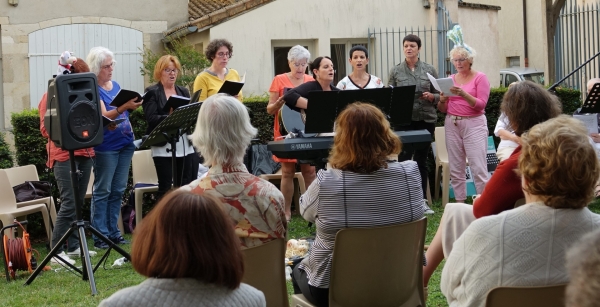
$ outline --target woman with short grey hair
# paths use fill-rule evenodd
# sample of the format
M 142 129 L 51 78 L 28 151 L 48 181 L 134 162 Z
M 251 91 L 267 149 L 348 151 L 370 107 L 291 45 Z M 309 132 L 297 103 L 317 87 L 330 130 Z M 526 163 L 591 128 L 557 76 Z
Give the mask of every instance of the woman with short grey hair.
M 135 149 L 133 130 L 128 116 L 131 112 L 142 105 L 142 101 L 138 101 L 134 98 L 122 105 L 117 107 L 110 105 L 121 88 L 117 82 L 112 80 L 113 72 L 115 63 L 114 54 L 108 49 L 104 47 L 93 47 L 86 58 L 91 70 L 97 77 L 101 111 L 103 116 L 113 120 L 119 119 L 123 121 L 118 124 L 111 124 L 104 128 L 103 135 L 103 143 L 93 148 L 96 154 L 94 166 L 94 191 L 91 206 L 91 218 L 92 226 L 116 244 L 125 244 L 129 242 L 123 238 L 121 233 L 117 226 L 117 221 L 119 217 L 122 197 L 126 188 L 132 156 Z M 95 248 L 108 249 L 109 245 L 93 235 Z
M 287 131 L 282 131 L 282 126 L 279 119 L 279 111 L 285 102 L 283 96 L 285 89 L 291 89 L 310 81 L 315 81 L 312 77 L 305 73 L 310 57 L 310 52 L 305 48 L 299 45 L 291 47 L 288 53 L 288 63 L 290 68 L 290 72 L 277 75 L 273 80 L 269 92 L 270 96 L 267 108 L 267 112 L 272 115 L 276 115 L 274 121 L 274 139 L 277 140 L 287 133 Z M 291 203 L 294 190 L 293 178 L 294 178 L 297 160 L 280 158 L 273 156 L 274 161 L 281 163 L 282 169 L 282 175 L 280 187 L 285 199 L 285 209 L 286 219 L 289 221 L 291 217 Z M 309 164 L 300 164 L 306 188 L 310 185 L 315 178 L 315 168 Z
M 181 188 L 200 195 L 205 193 L 213 195 L 219 199 L 223 208 L 234 222 L 235 233 L 240 239 L 242 248 L 248 248 L 258 246 L 271 240 L 285 237 L 285 218 L 283 206 L 284 198 L 280 191 L 272 184 L 265 180 L 250 174 L 243 163 L 243 157 L 251 139 L 257 134 L 257 129 L 252 126 L 246 107 L 233 97 L 225 94 L 216 94 L 205 100 L 199 112 L 195 130 L 190 138 L 193 144 L 204 157 L 206 166 L 210 166 L 208 173 L 203 177 Z

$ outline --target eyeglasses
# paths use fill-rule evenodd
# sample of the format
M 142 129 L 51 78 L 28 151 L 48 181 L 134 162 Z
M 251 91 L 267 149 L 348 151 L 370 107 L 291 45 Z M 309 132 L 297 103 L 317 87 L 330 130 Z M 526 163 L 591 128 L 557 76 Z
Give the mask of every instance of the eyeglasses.
M 300 63 L 302 64 L 297 63 L 293 63 L 293 65 L 297 68 L 301 67 L 305 67 L 309 64 L 305 63 Z
M 227 57 L 225 58 L 230 58 L 231 56 L 231 54 L 227 52 L 228 53 L 220 52 L 216 54 L 217 57 L 222 58 Z
M 163 70 L 166 74 L 169 74 L 173 72 L 176 74 L 180 71 L 177 69 L 171 69 L 167 68 Z
M 466 58 L 461 58 L 459 59 L 454 59 L 450 60 L 454 63 L 458 63 L 459 62 L 461 63 L 467 60 Z
M 111 64 L 101 66 L 101 69 L 108 69 L 112 67 L 114 67 L 115 63 L 116 62 L 112 62 Z

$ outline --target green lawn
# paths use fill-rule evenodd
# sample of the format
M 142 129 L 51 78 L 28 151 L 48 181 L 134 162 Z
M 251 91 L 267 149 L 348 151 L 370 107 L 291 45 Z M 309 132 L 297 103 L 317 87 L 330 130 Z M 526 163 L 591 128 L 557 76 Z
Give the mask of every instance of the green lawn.
M 112 251 L 105 266 L 98 269 L 95 276 L 98 295 L 91 297 L 89 283 L 72 273 L 63 269 L 57 271 L 48 271 L 40 274 L 29 287 L 23 285 L 29 274 L 19 271 L 16 281 L 6 282 L 3 267 L 0 273 L 0 306 L 97 306 L 100 301 L 120 289 L 140 283 L 145 278 L 135 272 L 130 263 L 126 263 L 121 267 L 111 267 L 115 259 L 122 257 L 117 253 Z M 445 298 L 441 293 L 439 287 L 442 264 L 429 282 L 429 295 L 427 306 L 447 306 Z M 310 235 L 315 232 L 314 226 L 310 228 L 306 227 L 306 223 L 301 217 L 296 215 L 292 220 L 289 226 L 289 238 L 298 238 Z M 437 229 L 443 210 L 439 202 L 435 202 L 432 208 L 436 213 L 428 217 L 427 237 L 426 242 L 430 242 Z M 40 252 L 43 258 L 47 253 L 44 243 L 34 244 L 34 248 Z M 596 201 L 589 206 L 592 211 L 600 214 L 600 201 Z M 101 255 L 97 255 L 91 259 L 94 264 L 100 259 Z M 91 237 L 87 239 L 89 247 L 93 249 Z M 288 282 L 288 293 L 292 293 L 291 282 Z M 125 250 L 129 251 L 130 245 L 123 245 Z M 75 265 L 81 266 L 79 259 Z M 54 265 L 53 270 L 61 266 Z M 125 238 L 131 240 L 130 235 Z

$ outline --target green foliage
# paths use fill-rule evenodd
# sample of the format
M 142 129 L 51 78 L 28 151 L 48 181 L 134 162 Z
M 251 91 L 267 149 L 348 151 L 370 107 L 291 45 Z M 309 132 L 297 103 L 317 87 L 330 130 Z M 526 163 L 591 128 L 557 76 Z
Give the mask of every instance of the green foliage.
M 1 132 L 0 133 L 0 169 L 4 169 L 13 167 L 13 155 L 8 144 L 6 143 L 5 138 L 5 133 Z
M 262 94 L 264 95 L 244 97 L 244 103 L 248 109 L 251 117 L 252 125 L 258 129 L 258 138 L 262 144 L 266 144 L 268 142 L 273 140 L 273 127 L 274 119 L 273 115 L 269 115 L 266 110 L 269 98 L 268 94 Z
M 21 166 L 32 164 L 36 166 L 38 173 L 43 173 L 47 159 L 46 148 L 45 149 L 46 139 L 41 135 L 38 109 L 27 109 L 21 112 L 11 114 L 11 123 L 13 127 L 13 131 L 15 140 L 15 144 L 17 164 Z
M 141 107 L 139 108 L 138 108 L 134 111 L 130 113 L 129 118 L 130 121 L 133 129 L 135 139 L 139 139 L 143 137 L 142 136 L 146 135 L 147 123 L 142 107 Z
M 143 53 L 142 67 L 140 69 L 141 75 L 148 75 L 151 83 L 157 82 L 153 76 L 156 63 L 160 57 L 167 54 L 175 56 L 179 59 L 181 66 L 181 70 L 178 74 L 178 78 L 175 84 L 187 87 L 192 94 L 193 87 L 193 83 L 197 75 L 210 65 L 210 63 L 202 53 L 198 51 L 185 39 L 173 41 L 169 47 L 167 47 L 163 54 L 156 54 L 151 50 L 145 47 Z

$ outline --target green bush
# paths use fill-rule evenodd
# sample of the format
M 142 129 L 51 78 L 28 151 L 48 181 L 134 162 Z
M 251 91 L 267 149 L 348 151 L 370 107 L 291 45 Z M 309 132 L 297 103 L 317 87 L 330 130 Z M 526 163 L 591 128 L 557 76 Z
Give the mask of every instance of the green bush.
M 13 167 L 13 155 L 8 144 L 6 143 L 5 138 L 5 133 L 1 132 L 0 133 L 0 169 L 4 169 Z
M 11 123 L 13 127 L 13 131 L 15 140 L 16 158 L 18 165 L 22 166 L 31 164 L 35 165 L 41 178 L 47 178 L 43 173 L 46 167 L 47 156 L 45 147 L 46 143 L 46 139 L 41 134 L 39 126 L 40 122 L 37 109 L 27 109 L 21 112 L 11 114 Z
M 248 109 L 251 117 L 252 125 L 258 129 L 258 138 L 262 144 L 266 144 L 268 142 L 273 140 L 273 127 L 274 119 L 273 115 L 269 115 L 266 110 L 269 98 L 268 94 L 264 94 L 259 96 L 254 96 L 244 97 L 244 103 Z

